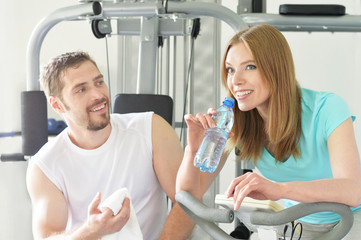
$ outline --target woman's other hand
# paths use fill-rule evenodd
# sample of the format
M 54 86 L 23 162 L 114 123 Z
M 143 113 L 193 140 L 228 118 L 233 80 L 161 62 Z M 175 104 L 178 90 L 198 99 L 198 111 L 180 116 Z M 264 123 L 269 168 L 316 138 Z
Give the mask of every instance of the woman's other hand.
M 225 194 L 227 198 L 232 197 L 233 195 L 234 206 L 234 210 L 238 210 L 245 197 L 250 197 L 254 199 L 261 200 L 271 200 L 276 201 L 282 198 L 282 183 L 276 183 L 269 180 L 257 174 L 257 173 L 250 172 L 238 177 L 234 179 L 228 188 Z

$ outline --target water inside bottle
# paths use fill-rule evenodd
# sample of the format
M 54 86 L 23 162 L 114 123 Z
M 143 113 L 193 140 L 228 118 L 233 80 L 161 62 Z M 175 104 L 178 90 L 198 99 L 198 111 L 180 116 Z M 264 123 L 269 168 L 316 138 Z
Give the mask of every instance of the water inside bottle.
M 200 147 L 195 158 L 194 165 L 199 168 L 203 172 L 209 171 L 207 172 L 213 173 L 216 169 L 219 163 L 218 159 L 219 159 L 223 152 L 224 147 L 227 140 L 228 134 L 227 132 L 214 128 L 216 129 L 209 129 L 206 134 Z
M 212 117 L 218 129 L 219 128 L 223 128 L 221 129 L 228 131 L 226 132 L 230 132 L 233 125 L 233 118 L 231 118 L 227 115 L 232 114 L 233 114 L 233 112 L 231 113 L 228 111 L 218 111 L 216 114 L 212 115 Z
M 208 129 L 198 150 L 195 157 L 194 162 L 194 166 L 198 167 L 203 172 L 207 171 L 213 173 L 217 167 L 225 146 L 228 136 L 228 134 L 231 130 L 233 124 L 234 118 L 232 109 L 231 109 L 234 105 L 234 99 L 227 97 L 226 98 L 222 105 L 217 108 L 217 113 L 212 116 L 216 126 L 217 127 Z

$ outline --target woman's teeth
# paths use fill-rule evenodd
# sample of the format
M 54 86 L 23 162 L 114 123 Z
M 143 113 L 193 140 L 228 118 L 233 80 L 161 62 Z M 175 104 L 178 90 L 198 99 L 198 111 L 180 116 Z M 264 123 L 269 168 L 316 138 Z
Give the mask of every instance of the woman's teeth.
M 241 97 L 249 94 L 253 91 L 241 91 L 243 92 L 238 92 L 236 93 L 236 97 Z

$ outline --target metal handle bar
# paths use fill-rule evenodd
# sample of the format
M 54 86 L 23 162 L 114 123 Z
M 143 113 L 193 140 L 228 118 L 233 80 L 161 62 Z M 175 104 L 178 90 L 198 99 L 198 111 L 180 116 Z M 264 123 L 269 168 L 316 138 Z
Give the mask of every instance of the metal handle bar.
M 285 224 L 307 215 L 318 212 L 334 212 L 340 215 L 341 221 L 330 231 L 315 239 L 316 240 L 338 240 L 345 236 L 352 227 L 354 218 L 352 212 L 348 206 L 340 203 L 324 202 L 318 202 L 314 203 L 301 203 L 297 205 L 278 212 L 271 212 L 273 213 L 257 211 L 252 212 L 250 218 L 252 224 L 259 225 L 267 225 L 269 226 Z M 236 239 L 230 236 L 217 226 L 214 222 L 224 222 L 229 223 L 233 221 L 233 214 L 231 210 L 223 209 L 217 209 L 209 208 L 189 193 L 185 191 L 179 191 L 175 197 L 177 202 L 188 215 L 204 230 L 211 236 L 217 240 L 232 240 Z

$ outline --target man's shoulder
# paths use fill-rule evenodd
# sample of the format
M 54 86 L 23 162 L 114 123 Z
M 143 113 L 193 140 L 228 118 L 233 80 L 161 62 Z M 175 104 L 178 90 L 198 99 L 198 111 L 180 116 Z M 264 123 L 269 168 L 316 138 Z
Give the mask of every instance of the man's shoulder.
M 64 134 L 67 134 L 65 129 L 60 134 L 53 138 L 49 139 L 49 141 L 41 147 L 39 151 L 31 158 L 36 159 L 53 159 L 57 158 L 60 154 L 60 153 L 64 151 L 65 147 L 66 141 L 64 137 Z
M 111 123 L 120 127 L 121 128 L 125 128 L 138 127 L 140 123 L 141 124 L 147 124 L 152 121 L 153 112 L 141 112 L 137 113 L 131 113 L 121 114 L 115 113 L 111 114 Z
M 147 118 L 145 117 L 153 115 L 153 112 L 149 111 L 150 112 L 141 112 L 123 113 L 112 113 L 111 115 L 111 119 L 114 120 L 119 121 L 131 119 L 138 119 Z

